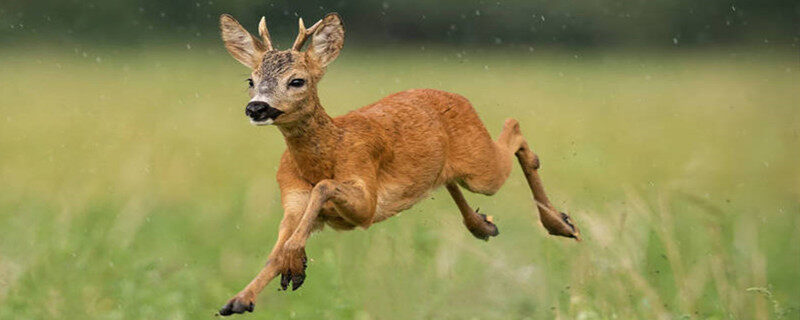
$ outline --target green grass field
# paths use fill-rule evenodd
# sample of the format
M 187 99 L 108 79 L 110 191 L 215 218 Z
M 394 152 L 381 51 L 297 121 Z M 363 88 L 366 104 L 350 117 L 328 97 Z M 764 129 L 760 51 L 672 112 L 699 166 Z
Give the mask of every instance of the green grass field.
M 525 180 L 517 166 L 503 189 L 493 197 L 467 194 L 471 204 L 494 216 L 502 234 L 486 243 L 473 238 L 462 225 L 458 211 L 445 191 L 439 190 L 404 214 L 364 230 L 339 233 L 328 229 L 311 237 L 307 250 L 310 258 L 307 282 L 297 292 L 277 292 L 275 282 L 260 295 L 255 311 L 242 319 L 797 319 L 800 315 L 800 75 L 796 50 L 776 51 L 743 48 L 673 51 L 574 52 L 513 50 L 481 51 L 453 49 L 353 50 L 346 48 L 321 85 L 320 97 L 330 113 L 336 116 L 396 91 L 422 86 L 457 92 L 471 100 L 493 136 L 497 134 L 505 117 L 516 117 L 543 164 L 542 176 L 554 204 L 571 214 L 586 238 L 582 243 L 549 236 L 539 224 Z M 0 56 L 0 319 L 208 319 L 257 273 L 274 241 L 282 213 L 274 174 L 285 143 L 275 127 L 252 127 L 244 116 L 247 70 L 230 58 L 220 45 L 147 49 L 66 47 L 3 49 Z

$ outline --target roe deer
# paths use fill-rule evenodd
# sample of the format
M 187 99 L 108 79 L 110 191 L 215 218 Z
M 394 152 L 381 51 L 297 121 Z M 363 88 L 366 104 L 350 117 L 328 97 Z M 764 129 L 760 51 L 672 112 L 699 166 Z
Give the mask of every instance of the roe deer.
M 580 239 L 579 232 L 566 214 L 558 212 L 548 200 L 537 172 L 539 161 L 521 134 L 518 121 L 507 119 L 498 139 L 493 141 L 472 106 L 464 97 L 451 93 L 428 89 L 416 89 L 393 94 L 365 107 L 335 118 L 326 113 L 318 98 L 317 87 L 328 65 L 338 56 L 344 41 L 344 27 L 339 15 L 332 12 L 308 29 L 299 20 L 299 34 L 290 50 L 278 51 L 273 47 L 264 17 L 259 24 L 260 39 L 250 34 L 231 15 L 223 14 L 220 18 L 221 34 L 226 48 L 234 58 L 252 70 L 249 82 L 251 99 L 245 113 L 254 125 L 275 125 L 283 134 L 287 147 L 281 158 L 277 176 L 284 212 L 276 242 L 264 267 L 252 281 L 219 311 L 220 316 L 253 310 L 256 296 L 277 275 L 281 276 L 280 286 L 284 291 L 291 284 L 294 291 L 305 281 L 306 257 L 304 248 L 310 233 L 326 224 L 336 229 L 366 228 L 411 207 L 431 190 L 444 184 L 455 201 L 467 228 L 475 237 L 485 240 L 499 233 L 491 218 L 475 212 L 465 201 L 459 186 L 476 193 L 491 195 L 499 190 L 511 172 L 512 156 L 516 155 L 535 199 L 541 222 L 550 234 Z M 311 40 L 306 51 L 301 50 L 309 36 Z

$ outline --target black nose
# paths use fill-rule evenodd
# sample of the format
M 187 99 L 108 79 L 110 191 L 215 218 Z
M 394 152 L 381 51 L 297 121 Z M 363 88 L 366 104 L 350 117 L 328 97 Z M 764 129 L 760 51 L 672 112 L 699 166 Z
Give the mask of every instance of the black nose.
M 267 110 L 271 108 L 266 102 L 258 101 L 251 101 L 246 107 L 245 113 L 249 117 L 253 119 L 259 118 Z
M 270 106 L 268 103 L 261 101 L 251 101 L 246 107 L 246 115 L 253 121 L 259 122 L 264 121 L 271 119 L 274 120 L 284 112 L 282 111 Z

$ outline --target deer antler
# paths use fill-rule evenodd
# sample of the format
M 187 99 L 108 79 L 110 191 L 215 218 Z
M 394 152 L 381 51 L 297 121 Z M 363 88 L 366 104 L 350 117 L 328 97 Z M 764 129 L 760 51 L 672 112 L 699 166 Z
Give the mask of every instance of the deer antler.
M 263 15 L 259 23 L 258 30 L 263 42 L 266 47 L 267 51 L 271 51 L 274 50 L 266 24 L 266 21 L 264 16 Z
M 300 51 L 308 37 L 313 34 L 316 30 L 321 24 L 322 20 L 319 21 L 309 28 L 307 29 L 305 28 L 302 17 L 299 20 L 299 30 L 298 35 L 291 49 L 295 51 Z

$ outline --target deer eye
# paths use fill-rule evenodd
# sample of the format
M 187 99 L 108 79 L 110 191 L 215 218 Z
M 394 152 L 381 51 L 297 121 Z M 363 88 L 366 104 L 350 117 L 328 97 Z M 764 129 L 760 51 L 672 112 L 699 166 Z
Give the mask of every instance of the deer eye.
M 305 81 L 306 80 L 297 78 L 298 79 L 293 79 L 290 81 L 288 85 L 291 87 L 298 87 L 296 88 L 302 87 L 305 83 Z
M 250 88 L 253 88 L 254 87 L 254 83 L 252 79 L 250 78 L 249 78 L 246 80 Z

